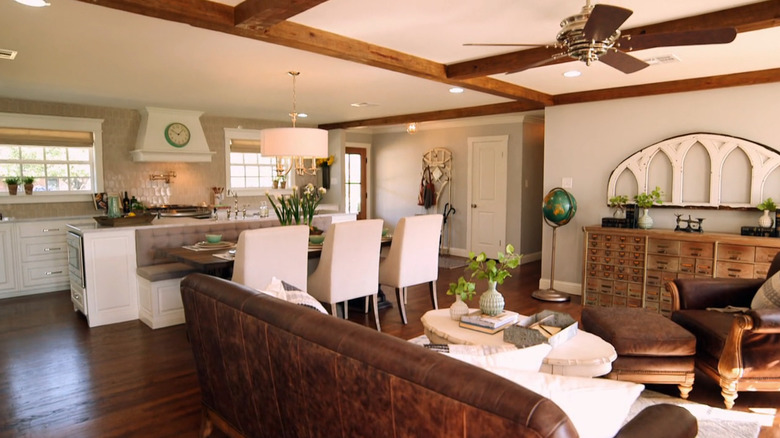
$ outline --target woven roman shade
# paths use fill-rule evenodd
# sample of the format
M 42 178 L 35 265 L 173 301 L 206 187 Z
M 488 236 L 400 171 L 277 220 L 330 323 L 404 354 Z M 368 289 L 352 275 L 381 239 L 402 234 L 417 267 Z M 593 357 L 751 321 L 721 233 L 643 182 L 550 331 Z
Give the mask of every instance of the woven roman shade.
M 0 144 L 25 145 L 54 146 L 77 147 L 92 147 L 94 143 L 93 133 L 88 131 L 74 131 L 27 128 L 0 127 Z
M 252 139 L 231 139 L 230 150 L 231 152 L 246 153 L 261 153 L 261 144 L 260 140 Z

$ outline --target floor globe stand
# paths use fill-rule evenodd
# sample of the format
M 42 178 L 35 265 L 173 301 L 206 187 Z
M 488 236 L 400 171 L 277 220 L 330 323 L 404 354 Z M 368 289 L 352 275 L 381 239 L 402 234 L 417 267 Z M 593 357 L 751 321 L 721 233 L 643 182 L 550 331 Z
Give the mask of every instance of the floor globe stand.
M 544 301 L 555 302 L 565 302 L 570 300 L 569 295 L 558 291 L 554 289 L 555 258 L 556 254 L 556 236 L 559 225 L 551 223 L 545 217 L 545 221 L 552 227 L 553 232 L 552 241 L 551 262 L 550 283 L 548 289 L 540 289 L 533 292 L 531 296 L 536 299 Z
M 576 200 L 571 194 L 562 188 L 556 187 L 548 192 L 544 199 L 542 207 L 543 217 L 546 223 L 553 229 L 551 254 L 551 267 L 549 288 L 536 290 L 530 295 L 534 298 L 543 301 L 558 302 L 570 301 L 570 296 L 554 289 L 555 262 L 557 241 L 557 229 L 561 226 L 568 224 L 574 217 L 577 209 Z

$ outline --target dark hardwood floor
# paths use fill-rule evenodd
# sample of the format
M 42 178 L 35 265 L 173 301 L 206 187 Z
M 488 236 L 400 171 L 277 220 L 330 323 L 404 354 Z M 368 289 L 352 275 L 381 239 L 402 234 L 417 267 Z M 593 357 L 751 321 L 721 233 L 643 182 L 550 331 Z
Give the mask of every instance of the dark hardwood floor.
M 200 396 L 190 349 L 182 325 L 152 331 L 139 320 L 89 329 L 82 315 L 73 312 L 67 291 L 47 294 L 0 300 L 0 437 L 172 437 L 197 436 L 200 414 Z M 509 309 L 528 314 L 549 309 L 570 313 L 579 320 L 580 308 L 578 300 L 567 303 L 548 303 L 531 299 L 530 294 L 538 286 L 540 262 L 523 265 L 499 289 L 504 295 Z M 426 285 L 410 288 L 407 309 L 409 324 L 404 326 L 401 322 L 393 293 L 388 296 L 394 307 L 379 311 L 383 332 L 406 340 L 424 333 L 419 317 L 432 307 Z M 722 408 L 718 386 L 704 377 L 698 376 L 690 399 Z M 749 407 L 780 408 L 780 393 L 740 393 L 735 410 Z M 439 307 L 446 308 L 455 300 L 446 294 L 447 285 L 463 273 L 462 269 L 442 269 L 438 285 Z M 352 311 L 349 316 L 351 321 L 373 327 L 373 317 Z M 776 415 L 774 427 L 762 430 L 761 437 L 780 437 L 780 423 Z M 659 385 L 650 389 L 676 396 L 676 387 Z

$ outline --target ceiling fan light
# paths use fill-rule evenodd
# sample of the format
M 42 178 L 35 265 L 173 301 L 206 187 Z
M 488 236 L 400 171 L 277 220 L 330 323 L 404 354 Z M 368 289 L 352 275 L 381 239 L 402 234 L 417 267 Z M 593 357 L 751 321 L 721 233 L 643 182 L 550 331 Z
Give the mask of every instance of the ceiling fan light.
M 50 3 L 49 3 L 44 0 L 15 0 L 16 2 L 27 6 L 36 7 L 41 7 L 50 6 Z
M 464 89 L 460 87 L 453 87 L 449 89 L 449 92 L 455 94 L 459 94 L 464 92 Z
M 582 73 L 580 71 L 576 70 L 571 70 L 563 73 L 563 76 L 567 78 L 575 78 L 581 76 Z

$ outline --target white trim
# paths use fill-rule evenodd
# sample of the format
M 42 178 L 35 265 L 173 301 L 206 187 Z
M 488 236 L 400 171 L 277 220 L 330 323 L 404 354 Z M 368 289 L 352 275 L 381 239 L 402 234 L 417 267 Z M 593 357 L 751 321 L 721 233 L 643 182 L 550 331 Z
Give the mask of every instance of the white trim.
M 21 204 L 44 203 L 60 203 L 83 202 L 94 202 L 92 194 L 85 194 L 63 193 L 58 194 L 55 192 L 33 192 L 33 195 L 24 195 L 24 190 L 20 185 L 19 194 L 14 196 L 5 193 L 0 196 L 0 204 Z
M 104 119 L 36 115 L 16 113 L 0 113 L 0 126 L 27 128 L 50 129 L 93 132 L 94 141 L 93 146 L 93 166 L 95 182 L 94 183 L 95 191 L 99 193 L 104 190 L 102 143 L 102 126 Z M 49 195 L 37 195 L 35 200 L 8 202 L 6 197 L 0 198 L 0 203 L 61 202 L 71 202 L 92 201 L 91 195 L 83 195 L 70 193 L 66 195 L 57 195 L 53 193 Z M 8 196 L 8 198 L 19 198 L 17 197 Z

